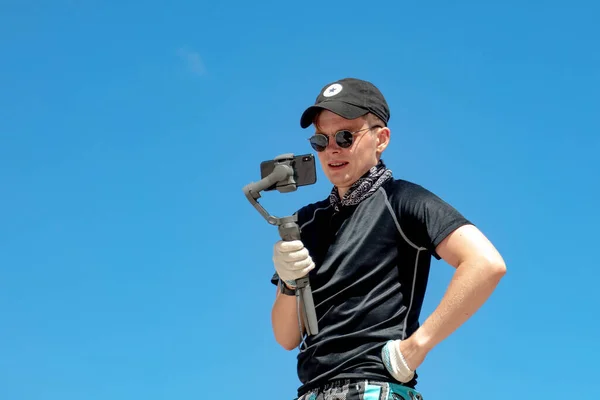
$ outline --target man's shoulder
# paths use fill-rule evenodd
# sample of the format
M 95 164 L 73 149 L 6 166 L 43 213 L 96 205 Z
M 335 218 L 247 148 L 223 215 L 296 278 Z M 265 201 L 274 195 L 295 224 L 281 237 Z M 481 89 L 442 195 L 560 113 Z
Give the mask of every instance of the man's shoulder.
M 422 185 L 410 180 L 395 178 L 390 180 L 384 185 L 384 189 L 390 200 L 396 202 L 419 201 L 427 199 L 430 196 L 434 196 L 433 193 Z
M 405 179 L 394 179 L 387 182 L 385 188 L 387 199 L 396 213 L 420 215 L 428 210 L 433 211 L 445 209 L 451 206 L 433 191 L 421 184 Z
M 401 178 L 392 178 L 394 179 L 390 179 L 387 183 L 388 187 L 389 187 L 395 190 L 409 189 L 417 187 L 422 187 L 421 185 L 416 183 L 416 182 Z

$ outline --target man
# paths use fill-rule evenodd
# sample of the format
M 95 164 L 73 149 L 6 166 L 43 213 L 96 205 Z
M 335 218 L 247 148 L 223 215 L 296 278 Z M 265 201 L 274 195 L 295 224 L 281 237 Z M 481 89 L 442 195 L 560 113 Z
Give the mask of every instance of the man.
M 301 118 L 302 129 L 314 124 L 315 132 L 309 141 L 317 154 L 323 171 L 334 187 L 327 198 L 301 208 L 297 213 L 301 234 L 301 240 L 276 243 L 273 250 L 275 273 L 271 281 L 279 286 L 272 310 L 272 326 L 277 343 L 290 351 L 299 346 L 298 375 L 302 383 L 297 394 L 300 400 L 329 399 L 423 399 L 416 387 L 416 371 L 431 350 L 460 326 L 488 299 L 507 269 L 501 256 L 481 232 L 457 210 L 422 186 L 394 177 L 381 158 L 390 141 L 389 108 L 384 96 L 372 83 L 349 77 L 324 86 L 313 105 L 306 109 Z M 420 326 L 419 319 L 432 256 L 444 260 L 456 269 L 452 280 L 441 302 L 430 316 Z M 319 328 L 317 335 L 305 335 L 295 297 L 295 280 L 309 275 Z

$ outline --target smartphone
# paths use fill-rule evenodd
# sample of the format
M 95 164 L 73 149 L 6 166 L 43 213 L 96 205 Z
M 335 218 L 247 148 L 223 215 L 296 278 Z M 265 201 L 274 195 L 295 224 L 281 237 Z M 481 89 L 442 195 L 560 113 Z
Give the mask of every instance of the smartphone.
M 312 154 L 306 154 L 302 155 L 294 156 L 290 163 L 294 171 L 294 179 L 296 183 L 296 186 L 304 186 L 316 183 L 316 170 L 315 159 Z M 274 160 L 267 160 L 260 163 L 261 175 L 261 179 L 262 179 L 269 175 L 274 169 L 276 164 L 280 163 L 282 161 Z M 276 189 L 276 184 L 264 190 L 268 191 Z

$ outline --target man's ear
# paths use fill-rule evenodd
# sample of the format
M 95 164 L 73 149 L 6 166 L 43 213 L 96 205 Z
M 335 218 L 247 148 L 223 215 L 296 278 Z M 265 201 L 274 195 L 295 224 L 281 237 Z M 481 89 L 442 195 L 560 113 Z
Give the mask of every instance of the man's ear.
M 380 129 L 379 129 L 377 133 L 377 152 L 380 154 L 386 149 L 390 141 L 390 130 L 388 127 L 384 127 Z

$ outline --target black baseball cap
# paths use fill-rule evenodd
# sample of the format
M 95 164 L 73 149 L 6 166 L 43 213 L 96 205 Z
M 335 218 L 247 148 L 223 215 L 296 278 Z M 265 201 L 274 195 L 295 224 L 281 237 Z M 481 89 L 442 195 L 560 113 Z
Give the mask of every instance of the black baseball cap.
M 316 115 L 324 109 L 339 115 L 344 118 L 349 119 L 354 119 L 362 116 L 370 112 L 378 117 L 387 125 L 390 117 L 390 113 L 388 105 L 383 95 L 377 87 L 370 82 L 354 78 L 346 78 L 330 83 L 324 86 L 317 97 L 315 103 L 304 111 L 301 117 L 300 126 L 305 129 L 311 125 Z

